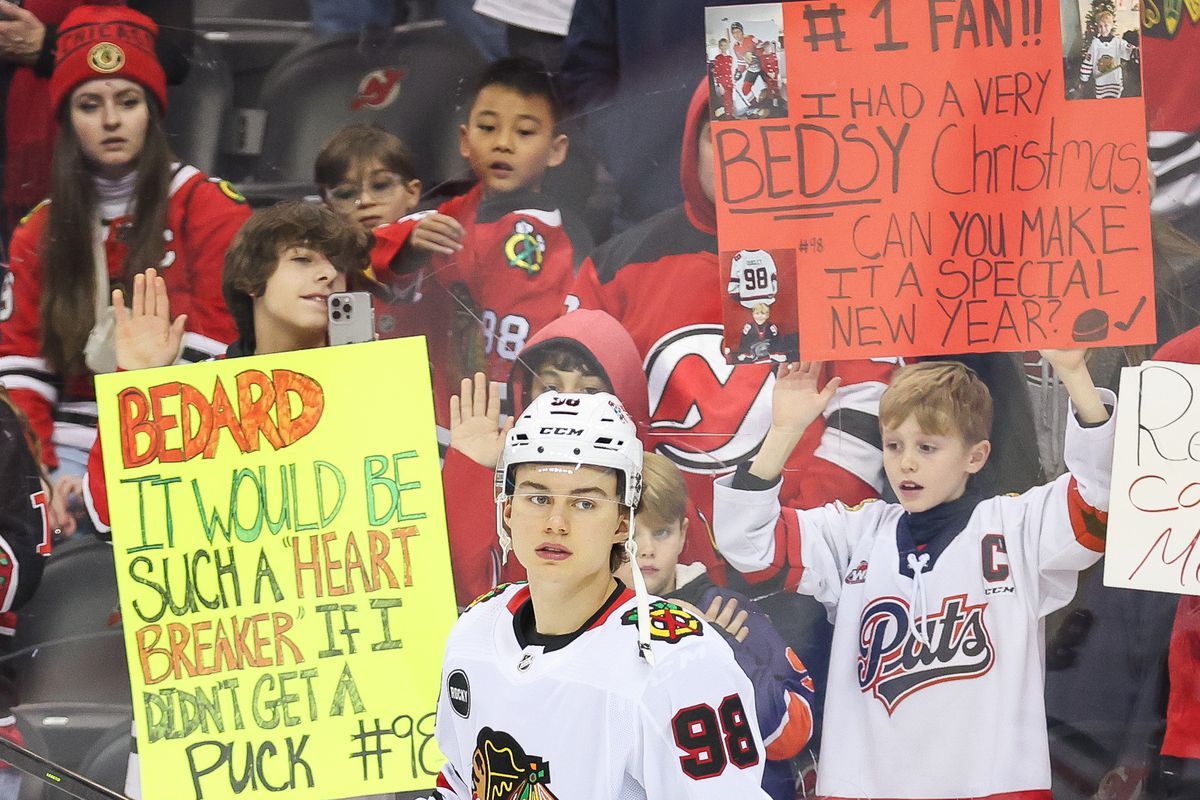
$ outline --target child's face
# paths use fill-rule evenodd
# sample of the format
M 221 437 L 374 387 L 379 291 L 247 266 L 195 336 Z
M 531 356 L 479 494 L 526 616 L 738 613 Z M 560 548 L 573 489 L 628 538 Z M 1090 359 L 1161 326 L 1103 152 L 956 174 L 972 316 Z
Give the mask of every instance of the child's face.
M 254 298 L 253 303 L 256 325 L 265 324 L 290 332 L 299 339 L 309 339 L 327 332 L 327 304 L 330 293 L 344 291 L 346 286 L 345 274 L 339 272 L 324 254 L 303 246 L 293 246 L 282 249 L 275 271 L 267 280 L 263 295 Z
M 504 505 L 503 516 L 512 538 L 513 552 L 527 572 L 532 584 L 541 581 L 568 586 L 578 586 L 609 572 L 609 558 L 613 544 L 623 542 L 627 535 L 627 523 L 622 506 L 617 501 L 617 477 L 614 471 L 597 467 L 554 464 L 524 464 L 516 467 L 514 496 Z
M 676 589 L 676 566 L 686 540 L 687 519 L 679 519 L 669 522 L 649 512 L 642 512 L 636 516 L 635 539 L 637 546 L 637 561 L 650 594 L 665 597 Z M 628 586 L 632 586 L 632 565 L 628 561 L 621 564 L 615 574 Z
M 539 190 L 546 170 L 564 162 L 567 152 L 567 136 L 556 133 L 551 106 L 544 97 L 526 97 L 505 86 L 493 85 L 482 88 L 473 104 L 467 124 L 460 127 L 460 152 L 482 184 L 485 196 L 524 189 Z
M 770 318 L 770 313 L 768 309 L 756 309 L 752 311 L 753 320 L 759 325 L 763 324 Z
M 1096 17 L 1097 28 L 1101 36 L 1106 36 L 1110 34 L 1114 26 L 1114 21 L 1112 16 L 1107 14 L 1101 14 Z
M 718 43 L 719 51 L 723 54 L 728 52 L 729 45 L 727 40 L 722 40 Z
M 379 225 L 394 222 L 407 214 L 418 204 L 421 188 L 421 181 L 415 178 L 409 179 L 387 169 L 376 159 L 369 162 L 355 164 L 341 183 L 326 190 L 325 197 L 330 208 L 344 218 L 362 226 L 368 230 Z
M 959 435 L 944 435 L 928 433 L 921 428 L 914 417 L 910 416 L 896 428 L 884 427 L 882 431 L 885 472 L 891 486 L 904 509 L 913 513 L 924 511 L 962 496 L 969 477 L 983 468 L 990 450 L 990 443 L 985 441 L 970 445 Z
M 548 365 L 538 371 L 535 379 L 530 389 L 530 401 L 548 391 L 556 391 L 562 393 L 571 393 L 594 394 L 600 392 L 612 392 L 612 388 L 604 379 L 594 375 L 586 375 L 578 369 L 564 370 Z

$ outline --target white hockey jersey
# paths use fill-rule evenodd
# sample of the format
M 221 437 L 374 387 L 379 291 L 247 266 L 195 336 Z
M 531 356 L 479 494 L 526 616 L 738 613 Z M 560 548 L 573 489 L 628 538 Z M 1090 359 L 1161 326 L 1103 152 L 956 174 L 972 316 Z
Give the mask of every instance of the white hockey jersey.
M 786 569 L 786 584 L 823 602 L 834 625 L 817 790 L 829 798 L 989 798 L 1048 800 L 1051 777 L 1044 705 L 1044 617 L 1068 603 L 1076 590 L 1077 572 L 1096 562 L 1103 552 L 1115 423 L 1083 429 L 1070 414 L 1065 453 L 1070 473 L 1021 495 L 987 498 L 976 506 L 964 530 L 949 540 L 917 578 L 906 564 L 896 529 L 905 511 L 898 505 L 872 501 L 850 509 L 838 503 L 806 511 L 779 508 L 777 490 L 743 491 L 732 489 L 732 475 L 716 480 L 713 530 L 721 553 L 738 569 L 762 580 Z M 1115 404 L 1115 395 L 1101 389 L 1106 404 Z
M 741 250 L 734 254 L 731 264 L 730 281 L 727 290 L 743 307 L 751 308 L 759 304 L 774 304 L 778 290 L 778 273 L 775 261 L 769 252 L 762 250 Z
M 517 619 L 530 599 L 527 585 L 503 585 L 467 610 L 452 631 L 446 649 L 436 727 L 437 742 L 447 761 L 437 782 L 441 798 L 460 800 L 618 800 L 677 798 L 762 798 L 763 747 L 757 728 L 752 687 L 720 634 L 680 607 L 654 598 L 651 604 L 653 668 L 638 655 L 635 594 L 627 589 L 609 601 L 575 637 L 554 647 L 522 646 Z

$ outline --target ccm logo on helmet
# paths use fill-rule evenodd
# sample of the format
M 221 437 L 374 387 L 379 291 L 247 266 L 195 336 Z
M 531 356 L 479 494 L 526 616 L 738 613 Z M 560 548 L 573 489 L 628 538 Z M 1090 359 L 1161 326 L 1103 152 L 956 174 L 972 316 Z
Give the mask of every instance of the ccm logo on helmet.
M 583 429 L 560 427 L 543 427 L 539 429 L 539 435 L 581 436 L 585 433 Z

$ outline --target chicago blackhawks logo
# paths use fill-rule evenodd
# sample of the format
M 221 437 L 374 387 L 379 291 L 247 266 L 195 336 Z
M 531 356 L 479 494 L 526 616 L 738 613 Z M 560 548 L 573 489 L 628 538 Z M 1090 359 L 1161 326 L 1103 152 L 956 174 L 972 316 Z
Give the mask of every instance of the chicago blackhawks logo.
M 126 59 L 124 52 L 118 45 L 108 42 L 102 42 L 93 46 L 88 53 L 87 60 L 90 67 L 96 72 L 106 74 L 117 72 L 125 65 Z
M 675 330 L 662 338 L 650 350 L 644 363 L 649 385 L 652 437 L 655 447 L 686 472 L 711 474 L 727 471 L 754 457 L 770 424 L 774 375 L 770 365 L 728 365 L 722 350 L 723 331 L 720 325 L 699 324 Z
M 472 779 L 475 797 L 479 800 L 556 800 L 556 796 L 549 790 L 550 776 L 550 763 L 537 756 L 527 754 L 510 734 L 483 727 L 477 737 L 477 745 L 473 755 Z
M 870 603 L 861 614 L 858 674 L 860 690 L 870 692 L 881 701 L 890 716 L 904 699 L 921 690 L 942 682 L 976 678 L 988 673 L 995 661 L 994 649 L 984 619 L 987 604 L 967 605 L 966 594 L 944 598 L 940 609 L 916 622 L 916 627 L 925 631 L 928 646 L 913 636 L 909 628 L 910 610 L 906 601 L 895 597 L 881 597 Z
M 389 67 L 375 70 L 366 74 L 359 83 L 357 93 L 351 103 L 351 110 L 356 111 L 364 109 L 380 109 L 385 108 L 395 102 L 399 95 L 402 81 L 407 73 L 403 68 Z
M 650 603 L 650 634 L 652 639 L 666 641 L 673 644 L 686 637 L 693 635 L 703 635 L 703 629 L 700 622 L 695 616 L 678 605 L 664 600 L 658 600 Z M 622 625 L 638 625 L 638 610 L 633 607 L 622 616 Z
M 512 582 L 506 582 L 496 586 L 479 596 L 468 605 L 465 610 L 468 611 L 476 606 L 493 598 L 504 592 L 506 589 L 515 584 Z
M 510 267 L 521 269 L 532 275 L 538 273 L 542 268 L 546 246 L 544 237 L 537 233 L 532 224 L 525 220 L 521 220 L 516 223 L 513 233 L 504 242 L 504 255 Z

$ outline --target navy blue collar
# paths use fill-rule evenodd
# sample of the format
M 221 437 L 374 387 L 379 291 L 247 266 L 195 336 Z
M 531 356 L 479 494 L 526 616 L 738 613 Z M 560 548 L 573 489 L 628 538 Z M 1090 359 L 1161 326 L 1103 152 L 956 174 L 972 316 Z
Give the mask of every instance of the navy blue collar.
M 913 513 L 905 512 L 898 523 L 896 531 L 900 573 L 912 578 L 912 571 L 907 564 L 907 555 L 912 553 L 929 555 L 929 563 L 926 571 L 932 570 L 939 556 L 966 526 L 979 502 L 983 499 L 981 493 L 968 484 L 966 492 L 958 499 L 944 503 L 922 512 Z

